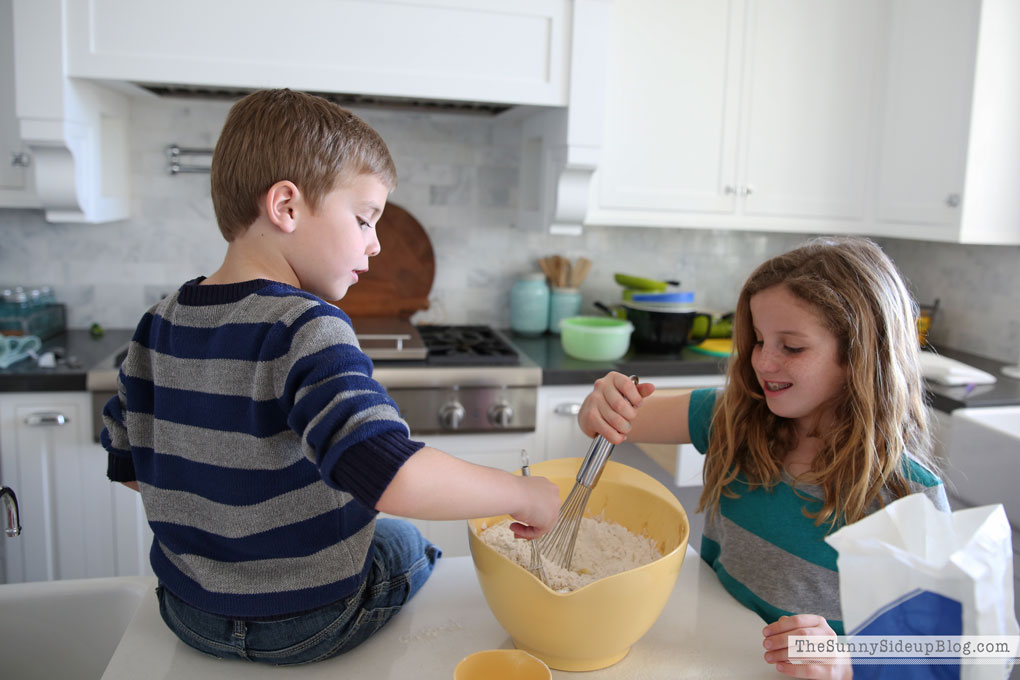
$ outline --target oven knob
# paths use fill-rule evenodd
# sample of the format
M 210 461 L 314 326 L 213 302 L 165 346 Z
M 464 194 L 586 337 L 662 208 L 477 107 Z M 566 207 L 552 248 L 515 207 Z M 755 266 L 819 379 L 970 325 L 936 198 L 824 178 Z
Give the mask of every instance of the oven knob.
M 455 430 L 459 428 L 465 416 L 465 409 L 458 401 L 449 401 L 440 408 L 439 415 L 439 420 L 441 425 L 444 429 Z
M 507 428 L 511 425 L 514 415 L 514 411 L 511 405 L 506 402 L 500 402 L 493 405 L 489 410 L 488 415 L 490 423 L 498 427 Z

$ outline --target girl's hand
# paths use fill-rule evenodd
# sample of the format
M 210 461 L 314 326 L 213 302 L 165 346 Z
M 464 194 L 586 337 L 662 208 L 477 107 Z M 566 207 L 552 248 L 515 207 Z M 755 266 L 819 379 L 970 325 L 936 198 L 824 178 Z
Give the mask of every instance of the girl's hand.
M 852 677 L 852 667 L 848 658 L 835 664 L 795 664 L 789 662 L 789 636 L 837 636 L 823 616 L 804 614 L 792 616 L 784 616 L 764 628 L 763 633 L 764 637 L 763 646 L 767 650 L 764 655 L 765 661 L 775 665 L 777 671 L 791 677 L 830 680 L 846 680 Z
M 578 416 L 578 423 L 586 435 L 590 437 L 600 434 L 608 441 L 615 445 L 623 442 L 631 428 L 631 422 L 637 417 L 637 409 L 643 400 L 654 392 L 654 385 L 650 383 L 640 383 L 636 386 L 631 379 L 620 373 L 612 372 L 595 382 L 594 389 L 584 401 Z

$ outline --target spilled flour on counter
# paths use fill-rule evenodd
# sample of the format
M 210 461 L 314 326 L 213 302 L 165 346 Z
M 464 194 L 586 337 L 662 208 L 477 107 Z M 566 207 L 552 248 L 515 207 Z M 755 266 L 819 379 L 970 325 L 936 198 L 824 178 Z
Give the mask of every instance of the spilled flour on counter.
M 448 620 L 445 624 L 426 626 L 413 633 L 404 634 L 400 638 L 400 642 L 407 644 L 413 642 L 432 642 L 444 634 L 462 630 L 463 627 L 460 621 L 452 620 Z
M 662 556 L 652 538 L 633 534 L 623 526 L 600 518 L 585 517 L 581 520 L 570 569 L 563 569 L 549 560 L 543 554 L 542 560 L 548 579 L 548 586 L 559 593 L 576 590 L 594 581 L 647 564 Z M 479 538 L 498 552 L 525 569 L 530 566 L 531 550 L 528 540 L 516 538 L 510 528 L 511 520 L 505 519 L 479 532 Z

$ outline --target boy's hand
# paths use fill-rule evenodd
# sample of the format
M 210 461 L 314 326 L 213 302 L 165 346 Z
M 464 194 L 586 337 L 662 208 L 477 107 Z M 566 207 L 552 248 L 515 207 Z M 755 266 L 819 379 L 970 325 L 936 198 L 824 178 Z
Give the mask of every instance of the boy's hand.
M 763 645 L 766 650 L 764 657 L 767 662 L 775 665 L 777 671 L 791 677 L 831 680 L 846 680 L 852 678 L 852 667 L 848 659 L 836 664 L 795 664 L 789 662 L 789 636 L 837 636 L 823 616 L 803 614 L 804 615 L 784 616 L 775 622 L 765 627 L 763 631 L 764 638 Z
M 635 385 L 631 379 L 620 373 L 612 372 L 595 382 L 593 392 L 585 399 L 578 416 L 578 422 L 583 432 L 590 437 L 600 434 L 608 441 L 615 445 L 623 442 L 631 428 L 631 422 L 637 417 L 637 409 L 644 399 L 654 392 L 654 385 L 650 383 L 640 383 Z
M 525 500 L 525 504 L 521 510 L 511 514 L 516 521 L 510 524 L 510 528 L 517 538 L 534 539 L 539 537 L 551 530 L 557 521 L 560 507 L 559 487 L 544 477 L 518 477 L 522 487 Z

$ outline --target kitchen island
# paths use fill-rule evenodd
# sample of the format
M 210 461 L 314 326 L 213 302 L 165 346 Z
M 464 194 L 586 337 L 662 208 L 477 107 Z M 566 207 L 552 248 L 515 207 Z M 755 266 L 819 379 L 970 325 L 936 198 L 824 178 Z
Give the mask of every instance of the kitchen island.
M 309 665 L 285 668 L 208 657 L 184 645 L 162 624 L 154 594 L 146 595 L 107 668 L 102 680 L 133 680 L 137 678 L 206 678 L 256 680 L 260 678 L 327 678 L 356 677 L 376 680 L 417 678 L 444 680 L 452 677 L 454 667 L 464 656 L 480 650 L 513 647 L 511 639 L 496 621 L 485 602 L 470 557 L 441 558 L 430 580 L 409 604 L 375 636 L 346 655 Z M 623 660 L 605 669 L 584 673 L 553 671 L 553 678 L 639 678 L 646 679 L 777 678 L 774 668 L 763 660 L 762 631 L 765 624 L 758 616 L 740 605 L 721 587 L 714 573 L 689 546 L 676 586 L 660 618 Z

